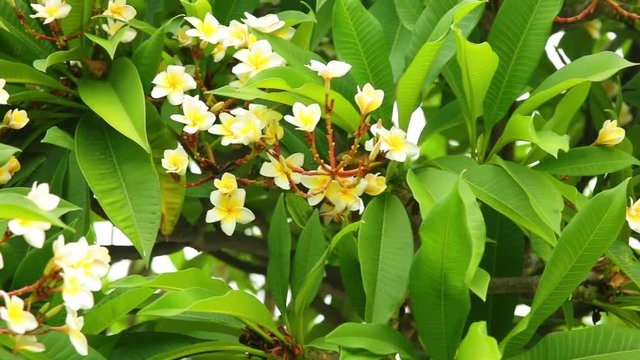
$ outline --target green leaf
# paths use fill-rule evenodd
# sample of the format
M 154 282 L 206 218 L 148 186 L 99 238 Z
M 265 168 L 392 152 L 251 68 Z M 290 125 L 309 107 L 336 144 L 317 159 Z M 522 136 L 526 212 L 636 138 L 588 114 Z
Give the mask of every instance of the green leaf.
M 4 166 L 9 160 L 12 156 L 21 151 L 20 149 L 9 145 L 3 144 L 0 143 L 0 166 Z
M 319 215 L 317 211 L 314 211 L 300 235 L 299 239 L 296 246 L 294 258 L 291 285 L 294 300 L 299 292 L 305 280 L 310 274 L 315 264 L 322 259 L 327 246 L 324 236 L 323 226 L 321 225 Z M 315 284 L 316 292 L 320 285 L 321 280 Z
M 185 270 L 169 273 L 160 274 L 155 276 L 145 277 L 138 275 L 131 275 L 125 278 L 110 284 L 109 288 L 137 288 L 141 287 L 168 290 L 184 290 L 190 288 L 202 288 L 207 289 L 218 294 L 224 294 L 232 289 L 223 280 L 211 278 L 204 270 L 194 268 L 190 268 Z
M 328 343 L 338 345 L 344 348 L 353 349 L 361 349 L 365 350 L 369 353 L 377 355 L 394 355 L 398 353 L 405 359 L 415 359 L 417 356 L 410 342 L 402 335 L 388 326 L 381 324 L 372 324 L 344 323 L 325 336 L 323 340 Z
M 466 17 L 471 11 L 484 3 L 481 1 L 465 1 L 446 12 L 437 23 L 431 35 L 427 38 L 425 43 L 420 45 L 419 49 L 404 74 L 400 77 L 397 88 L 397 95 L 399 124 L 401 128 L 406 130 L 412 113 L 419 105 L 421 98 L 421 93 L 426 80 L 435 61 L 441 49 L 446 41 L 449 30 L 451 26 L 456 24 Z
M 84 34 L 87 38 L 101 47 L 106 51 L 112 60 L 114 59 L 116 50 L 118 46 L 124 38 L 129 27 L 127 24 L 120 29 L 112 36 L 107 39 L 88 33 Z
M 526 344 L 540 324 L 561 306 L 585 277 L 596 262 L 615 240 L 625 220 L 626 189 L 628 180 L 614 188 L 600 193 L 590 200 L 573 218 L 565 228 L 552 255 L 545 268 L 532 304 L 530 313 L 522 320 L 516 326 L 502 342 L 500 347 L 507 353 L 517 350 Z
M 142 147 L 145 151 L 150 152 L 145 125 L 145 98 L 139 76 L 133 63 L 126 58 L 119 58 L 113 63 L 107 80 L 101 80 L 85 78 L 79 81 L 78 88 L 80 96 L 85 103 L 97 114 L 116 130 Z
M 515 114 L 528 115 L 544 103 L 562 92 L 585 82 L 594 82 L 606 80 L 622 69 L 638 65 L 635 63 L 629 62 L 613 52 L 604 51 L 591 55 L 584 56 L 568 64 L 544 80 L 525 102 L 516 109 Z
M 75 152 L 81 169 L 89 185 L 101 206 L 109 218 L 131 241 L 148 264 L 160 225 L 161 211 L 160 186 L 151 156 L 134 143 L 100 122 L 85 117 L 78 126 L 75 137 L 76 141 Z
M 549 159 L 540 163 L 534 169 L 558 175 L 577 176 L 591 176 L 615 172 L 629 167 L 633 165 L 640 165 L 640 161 L 631 155 L 627 153 L 614 148 L 595 146 L 573 148 L 566 153 L 562 154 L 556 159 Z
M 391 65 L 394 80 L 398 79 L 402 73 L 405 67 L 405 53 L 410 44 L 407 40 L 411 35 L 411 31 L 401 23 L 396 10 L 396 5 L 391 1 L 378 1 L 372 5 L 369 11 L 378 21 L 381 25 L 386 39 L 389 50 L 389 60 Z
M 172 233 L 180 217 L 185 197 L 186 189 L 186 175 L 177 176 L 177 178 L 166 172 L 162 165 L 165 150 L 173 149 L 177 146 L 178 142 L 175 134 L 162 119 L 153 105 L 146 103 L 146 128 L 151 149 L 152 157 L 157 173 L 159 179 L 161 191 L 161 209 L 162 217 L 160 230 L 163 235 L 168 236 Z
M 267 270 L 267 281 L 273 297 L 276 304 L 282 313 L 285 313 L 290 271 L 291 235 L 287 215 L 284 204 L 284 196 L 280 195 L 272 216 L 267 239 L 269 251 L 269 258 Z
M 53 78 L 25 64 L 4 60 L 0 59 L 0 78 L 5 79 L 7 83 L 15 83 L 39 85 L 68 92 L 71 91 Z
M 474 360 L 480 358 L 484 360 L 499 360 L 502 358 L 496 339 L 487 334 L 487 329 L 486 322 L 482 321 L 480 322 L 476 322 L 470 325 L 469 329 L 458 350 L 457 357 L 458 360 Z
M 115 322 L 121 319 L 134 309 L 153 294 L 154 290 L 150 288 L 133 288 L 129 289 L 124 289 L 113 291 L 103 298 L 92 308 L 84 313 L 85 323 L 83 329 L 83 333 L 90 335 L 98 334 L 107 328 Z
M 283 11 L 278 13 L 277 15 L 280 20 L 285 22 L 284 28 L 293 26 L 304 23 L 312 22 L 316 22 L 315 17 L 306 14 L 300 11 L 290 10 L 286 10 L 288 11 Z
M 528 141 L 538 146 L 546 152 L 556 157 L 558 156 L 558 151 L 562 150 L 565 152 L 569 150 L 569 135 L 559 135 L 553 131 L 543 130 L 538 131 L 535 127 L 532 115 L 524 115 L 514 114 L 509 120 L 502 134 L 492 149 L 489 157 L 499 152 L 507 144 L 518 140 L 523 141 Z
M 65 149 L 72 151 L 74 150 L 75 144 L 73 137 L 63 130 L 56 126 L 47 129 L 45 136 L 41 141 L 43 143 L 47 143 L 58 146 Z M 0 163 L 2 163 L 1 158 Z
M 171 317 L 188 311 L 196 302 L 221 295 L 209 289 L 198 287 L 193 287 L 177 291 L 169 291 L 163 294 L 156 300 L 147 305 L 138 312 L 139 315 L 157 316 L 160 317 Z
M 33 62 L 33 67 L 42 72 L 46 72 L 47 68 L 56 64 L 64 62 L 71 60 L 76 60 L 81 59 L 84 55 L 84 48 L 78 46 L 68 50 L 58 51 L 49 55 L 46 59 L 38 59 Z
M 45 345 L 46 350 L 43 354 L 45 359 L 50 360 L 107 360 L 100 353 L 90 346 L 88 348 L 88 356 L 83 356 L 79 355 L 71 343 L 68 336 L 62 332 L 53 331 L 38 337 L 38 341 Z
M 154 33 L 133 52 L 132 60 L 138 71 L 143 88 L 148 92 L 152 85 L 152 81 L 156 74 L 162 58 L 162 53 L 164 45 L 165 31 L 165 27 L 171 23 L 171 19 L 163 26 L 154 31 Z
M 183 6 L 185 10 L 187 16 L 195 17 L 200 19 L 204 19 L 205 15 L 208 13 L 212 13 L 212 8 L 210 3 L 206 0 L 180 0 L 180 2 Z
M 91 20 L 94 2 L 93 0 L 69 0 L 65 2 L 72 7 L 72 11 L 61 21 L 62 25 L 63 34 L 67 36 L 76 34 L 84 30 Z
M 624 241 L 616 240 L 607 251 L 607 256 L 618 266 L 619 266 L 623 273 L 638 286 L 640 286 L 640 261 L 636 258 L 634 250 L 629 246 L 628 241 Z
M 502 3 L 490 31 L 488 41 L 500 60 L 497 70 L 493 78 L 484 102 L 485 112 L 485 126 L 489 129 L 504 116 L 515 99 L 521 95 L 530 78 L 534 73 L 544 52 L 544 48 L 550 34 L 554 17 L 558 14 L 563 4 L 563 0 L 507 0 Z
M 215 1 L 213 7 L 213 12 L 219 21 L 224 24 L 228 23 L 232 20 L 239 19 L 243 16 L 244 12 L 253 12 L 257 8 L 259 4 L 259 0 L 235 0 L 233 1 Z
M 366 295 L 366 306 L 365 321 L 376 323 L 386 323 L 392 314 L 396 312 L 403 302 L 407 288 L 411 264 L 406 260 L 412 257 L 413 251 L 413 237 L 410 222 L 403 204 L 398 198 L 390 194 L 385 194 L 374 198 L 367 206 L 364 212 L 358 236 L 358 251 L 364 288 Z
M 548 334 L 532 349 L 527 352 L 511 358 L 513 360 L 540 360 L 555 359 L 560 360 L 581 359 L 608 360 L 621 359 L 635 359 L 640 357 L 640 332 L 636 329 L 618 327 L 605 325 Z
M 559 234 L 560 232 L 560 224 L 562 217 L 562 211 L 564 207 L 564 202 L 560 191 L 541 173 L 528 167 L 524 166 L 497 158 L 498 165 L 505 169 L 511 177 L 527 195 L 529 202 L 538 215 L 545 223 L 549 227 Z
M 63 223 L 51 212 L 42 210 L 29 200 L 22 194 L 15 192 L 16 188 L 10 188 L 5 191 L 0 192 L 0 219 L 13 219 L 17 218 L 27 220 L 31 220 L 47 222 L 57 226 L 69 229 L 71 229 Z
M 492 78 L 498 66 L 499 60 L 498 55 L 493 51 L 488 43 L 475 44 L 467 40 L 462 33 L 460 29 L 454 28 L 456 36 L 457 50 L 457 60 L 460 67 L 464 92 L 467 108 L 470 112 L 467 125 L 475 127 L 475 120 L 484 113 L 483 107 L 483 103 Z M 482 62 L 477 60 L 482 58 Z M 470 139 L 470 141 L 475 141 L 475 139 Z
M 541 219 L 533 205 L 531 204 L 529 196 L 525 190 L 508 172 L 501 168 L 490 165 L 481 165 L 472 168 L 462 174 L 463 177 L 474 193 L 480 200 L 506 216 L 522 227 L 539 235 L 552 245 L 556 243 L 556 238 L 554 234 L 554 230 Z
M 359 84 L 371 83 L 374 88 L 384 90 L 385 96 L 381 108 L 381 116 L 387 125 L 391 123 L 393 104 L 394 83 L 390 63 L 388 59 L 389 49 L 387 48 L 382 28 L 376 19 L 367 11 L 359 0 L 337 0 L 333 10 L 333 34 L 336 51 L 339 59 L 352 65 L 353 67 L 350 73 Z
M 465 220 L 465 208 L 458 186 L 455 186 L 446 197 L 436 203 L 423 221 L 420 230 L 421 246 L 414 259 L 411 271 L 410 295 L 420 339 L 431 356 L 436 359 L 453 359 L 458 345 L 461 339 L 470 305 L 468 289 L 465 280 L 468 264 L 471 259 L 471 236 Z
M 419 0 L 394 0 L 395 7 L 399 18 L 403 26 L 410 30 L 412 30 L 424 8 L 423 1 Z

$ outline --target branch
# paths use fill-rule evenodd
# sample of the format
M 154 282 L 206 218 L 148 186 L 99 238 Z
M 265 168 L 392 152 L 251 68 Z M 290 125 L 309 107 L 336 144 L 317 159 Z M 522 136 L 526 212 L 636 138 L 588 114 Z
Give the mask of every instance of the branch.
M 489 286 L 488 293 L 495 294 L 530 294 L 535 292 L 540 280 L 540 276 L 530 276 L 526 277 L 500 277 L 492 278 Z

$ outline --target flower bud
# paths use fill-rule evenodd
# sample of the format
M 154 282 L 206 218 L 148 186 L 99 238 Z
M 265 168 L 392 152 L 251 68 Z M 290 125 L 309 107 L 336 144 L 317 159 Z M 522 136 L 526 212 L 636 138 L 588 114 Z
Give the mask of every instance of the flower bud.
M 358 86 L 358 92 L 355 96 L 355 100 L 360 110 L 363 115 L 369 114 L 377 109 L 381 106 L 384 96 L 384 91 L 374 89 L 370 83 L 366 83 L 362 89 Z
M 617 126 L 617 120 L 606 120 L 603 125 L 594 144 L 597 145 L 602 145 L 610 147 L 618 144 L 624 140 L 625 134 L 625 130 Z

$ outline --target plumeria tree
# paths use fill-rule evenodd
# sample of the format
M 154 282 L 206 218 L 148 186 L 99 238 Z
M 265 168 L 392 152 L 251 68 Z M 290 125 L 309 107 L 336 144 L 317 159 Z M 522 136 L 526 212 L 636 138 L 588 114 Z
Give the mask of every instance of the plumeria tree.
M 638 173 L 640 132 L 635 116 L 640 103 L 638 7 L 629 0 L 309 0 L 107 0 L 0 0 L 0 341 L 1 359 L 534 359 L 635 358 L 640 357 L 640 264 L 637 257 L 640 208 Z

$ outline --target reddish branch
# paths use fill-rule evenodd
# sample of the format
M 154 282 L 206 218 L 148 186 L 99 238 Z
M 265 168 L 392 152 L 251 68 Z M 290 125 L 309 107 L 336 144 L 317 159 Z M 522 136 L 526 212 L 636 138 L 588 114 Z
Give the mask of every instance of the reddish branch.
M 571 17 L 565 17 L 557 16 L 553 21 L 560 23 L 574 23 L 582 20 L 594 12 L 597 7 L 600 3 L 600 0 L 592 0 L 586 8 L 576 15 Z M 626 10 L 618 3 L 614 0 L 604 0 L 614 11 L 618 13 L 627 18 L 635 20 L 640 20 L 640 15 L 630 11 Z

